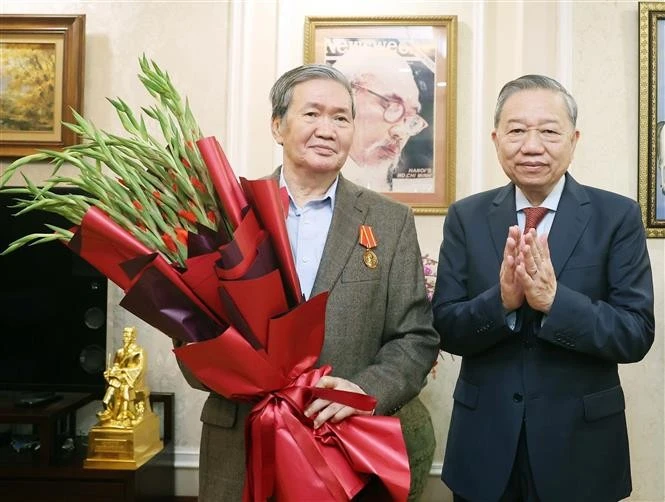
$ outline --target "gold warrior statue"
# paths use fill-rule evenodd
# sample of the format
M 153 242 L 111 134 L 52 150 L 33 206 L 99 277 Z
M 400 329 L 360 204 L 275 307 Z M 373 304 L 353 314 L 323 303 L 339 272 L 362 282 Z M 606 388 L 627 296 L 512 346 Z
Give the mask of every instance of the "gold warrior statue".
M 146 410 L 149 410 L 149 392 L 144 380 L 146 363 L 144 351 L 136 342 L 136 327 L 126 327 L 123 331 L 123 346 L 116 352 L 113 364 L 104 371 L 104 376 L 108 384 L 103 400 L 104 409 L 97 414 L 101 425 L 107 425 L 125 427 L 134 425 L 141 421 Z
M 163 448 L 163 443 L 160 438 L 160 426 L 159 417 L 151 410 L 149 390 L 145 382 L 147 365 L 144 350 L 136 342 L 136 327 L 126 327 L 123 331 L 123 345 L 116 353 L 112 365 L 110 360 L 104 375 L 107 382 L 107 387 L 103 400 L 104 409 L 97 413 L 100 423 L 91 429 L 88 441 L 88 452 L 84 464 L 84 468 L 97 469 L 136 469 L 146 462 Z

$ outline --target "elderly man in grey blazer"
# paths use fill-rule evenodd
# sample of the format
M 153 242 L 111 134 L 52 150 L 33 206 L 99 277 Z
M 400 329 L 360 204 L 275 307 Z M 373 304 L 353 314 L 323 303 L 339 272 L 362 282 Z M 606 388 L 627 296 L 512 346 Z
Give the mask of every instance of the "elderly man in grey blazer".
M 417 397 L 437 356 L 439 338 L 432 326 L 431 308 L 426 293 L 414 218 L 409 208 L 346 180 L 340 173 L 353 139 L 355 113 L 350 85 L 340 71 L 325 65 L 305 65 L 289 71 L 280 77 L 271 90 L 273 137 L 283 148 L 283 165 L 273 174 L 289 193 L 288 232 L 302 289 L 307 298 L 323 291 L 329 292 L 326 314 L 325 340 L 318 364 L 331 364 L 334 372 L 318 381 L 318 386 L 369 394 L 377 398 L 375 414 L 400 416 L 412 473 L 411 500 L 416 500 L 422 490 L 432 462 L 435 440 L 429 413 Z M 244 452 L 244 424 L 252 404 L 233 402 L 211 392 L 203 408 L 199 486 L 201 502 L 241 500 L 245 473 Z M 305 411 L 317 428 L 326 421 L 337 422 L 362 411 L 318 398 Z M 201 386 L 188 377 L 191 385 Z

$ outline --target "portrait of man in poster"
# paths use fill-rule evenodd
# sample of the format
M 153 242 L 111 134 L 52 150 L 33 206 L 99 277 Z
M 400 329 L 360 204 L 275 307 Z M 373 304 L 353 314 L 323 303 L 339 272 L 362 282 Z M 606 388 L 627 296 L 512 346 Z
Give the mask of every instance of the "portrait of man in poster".
M 431 40 L 422 41 L 387 38 L 326 39 L 326 62 L 338 69 L 348 78 L 353 88 L 356 108 L 354 140 L 346 163 L 342 171 L 344 176 L 362 186 L 381 192 L 432 192 L 434 188 L 432 123 L 434 112 L 434 51 Z

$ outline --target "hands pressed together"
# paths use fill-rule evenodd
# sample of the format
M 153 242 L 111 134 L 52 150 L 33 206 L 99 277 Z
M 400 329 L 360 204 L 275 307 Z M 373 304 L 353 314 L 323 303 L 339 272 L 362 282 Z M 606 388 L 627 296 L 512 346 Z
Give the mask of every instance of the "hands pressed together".
M 319 428 L 324 423 L 329 420 L 333 423 L 337 423 L 350 416 L 355 415 L 371 415 L 372 411 L 365 411 L 324 399 L 317 398 L 308 406 L 304 413 L 306 417 L 313 417 L 314 425 L 315 429 Z M 362 394 L 366 394 L 363 389 L 354 383 L 345 379 L 331 376 L 324 376 L 317 382 L 316 387 L 340 390 L 358 393 Z
M 556 276 L 550 258 L 550 254 L 546 235 L 537 236 L 534 228 L 523 234 L 516 225 L 509 228 L 500 271 L 500 284 L 502 304 L 505 310 L 510 312 L 518 309 L 526 301 L 532 309 L 548 314 L 553 303 L 557 288 Z

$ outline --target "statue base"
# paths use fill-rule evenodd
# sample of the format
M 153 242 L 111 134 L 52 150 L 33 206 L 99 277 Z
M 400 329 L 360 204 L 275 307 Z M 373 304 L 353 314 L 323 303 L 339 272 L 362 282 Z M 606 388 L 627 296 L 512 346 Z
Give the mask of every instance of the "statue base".
M 84 462 L 84 468 L 91 469 L 135 470 L 148 461 L 163 448 L 163 443 L 159 437 L 159 419 L 155 413 L 151 412 L 145 414 L 142 420 L 136 425 L 124 428 L 109 426 L 95 426 L 90 431 L 88 439 L 88 448 L 87 457 Z

